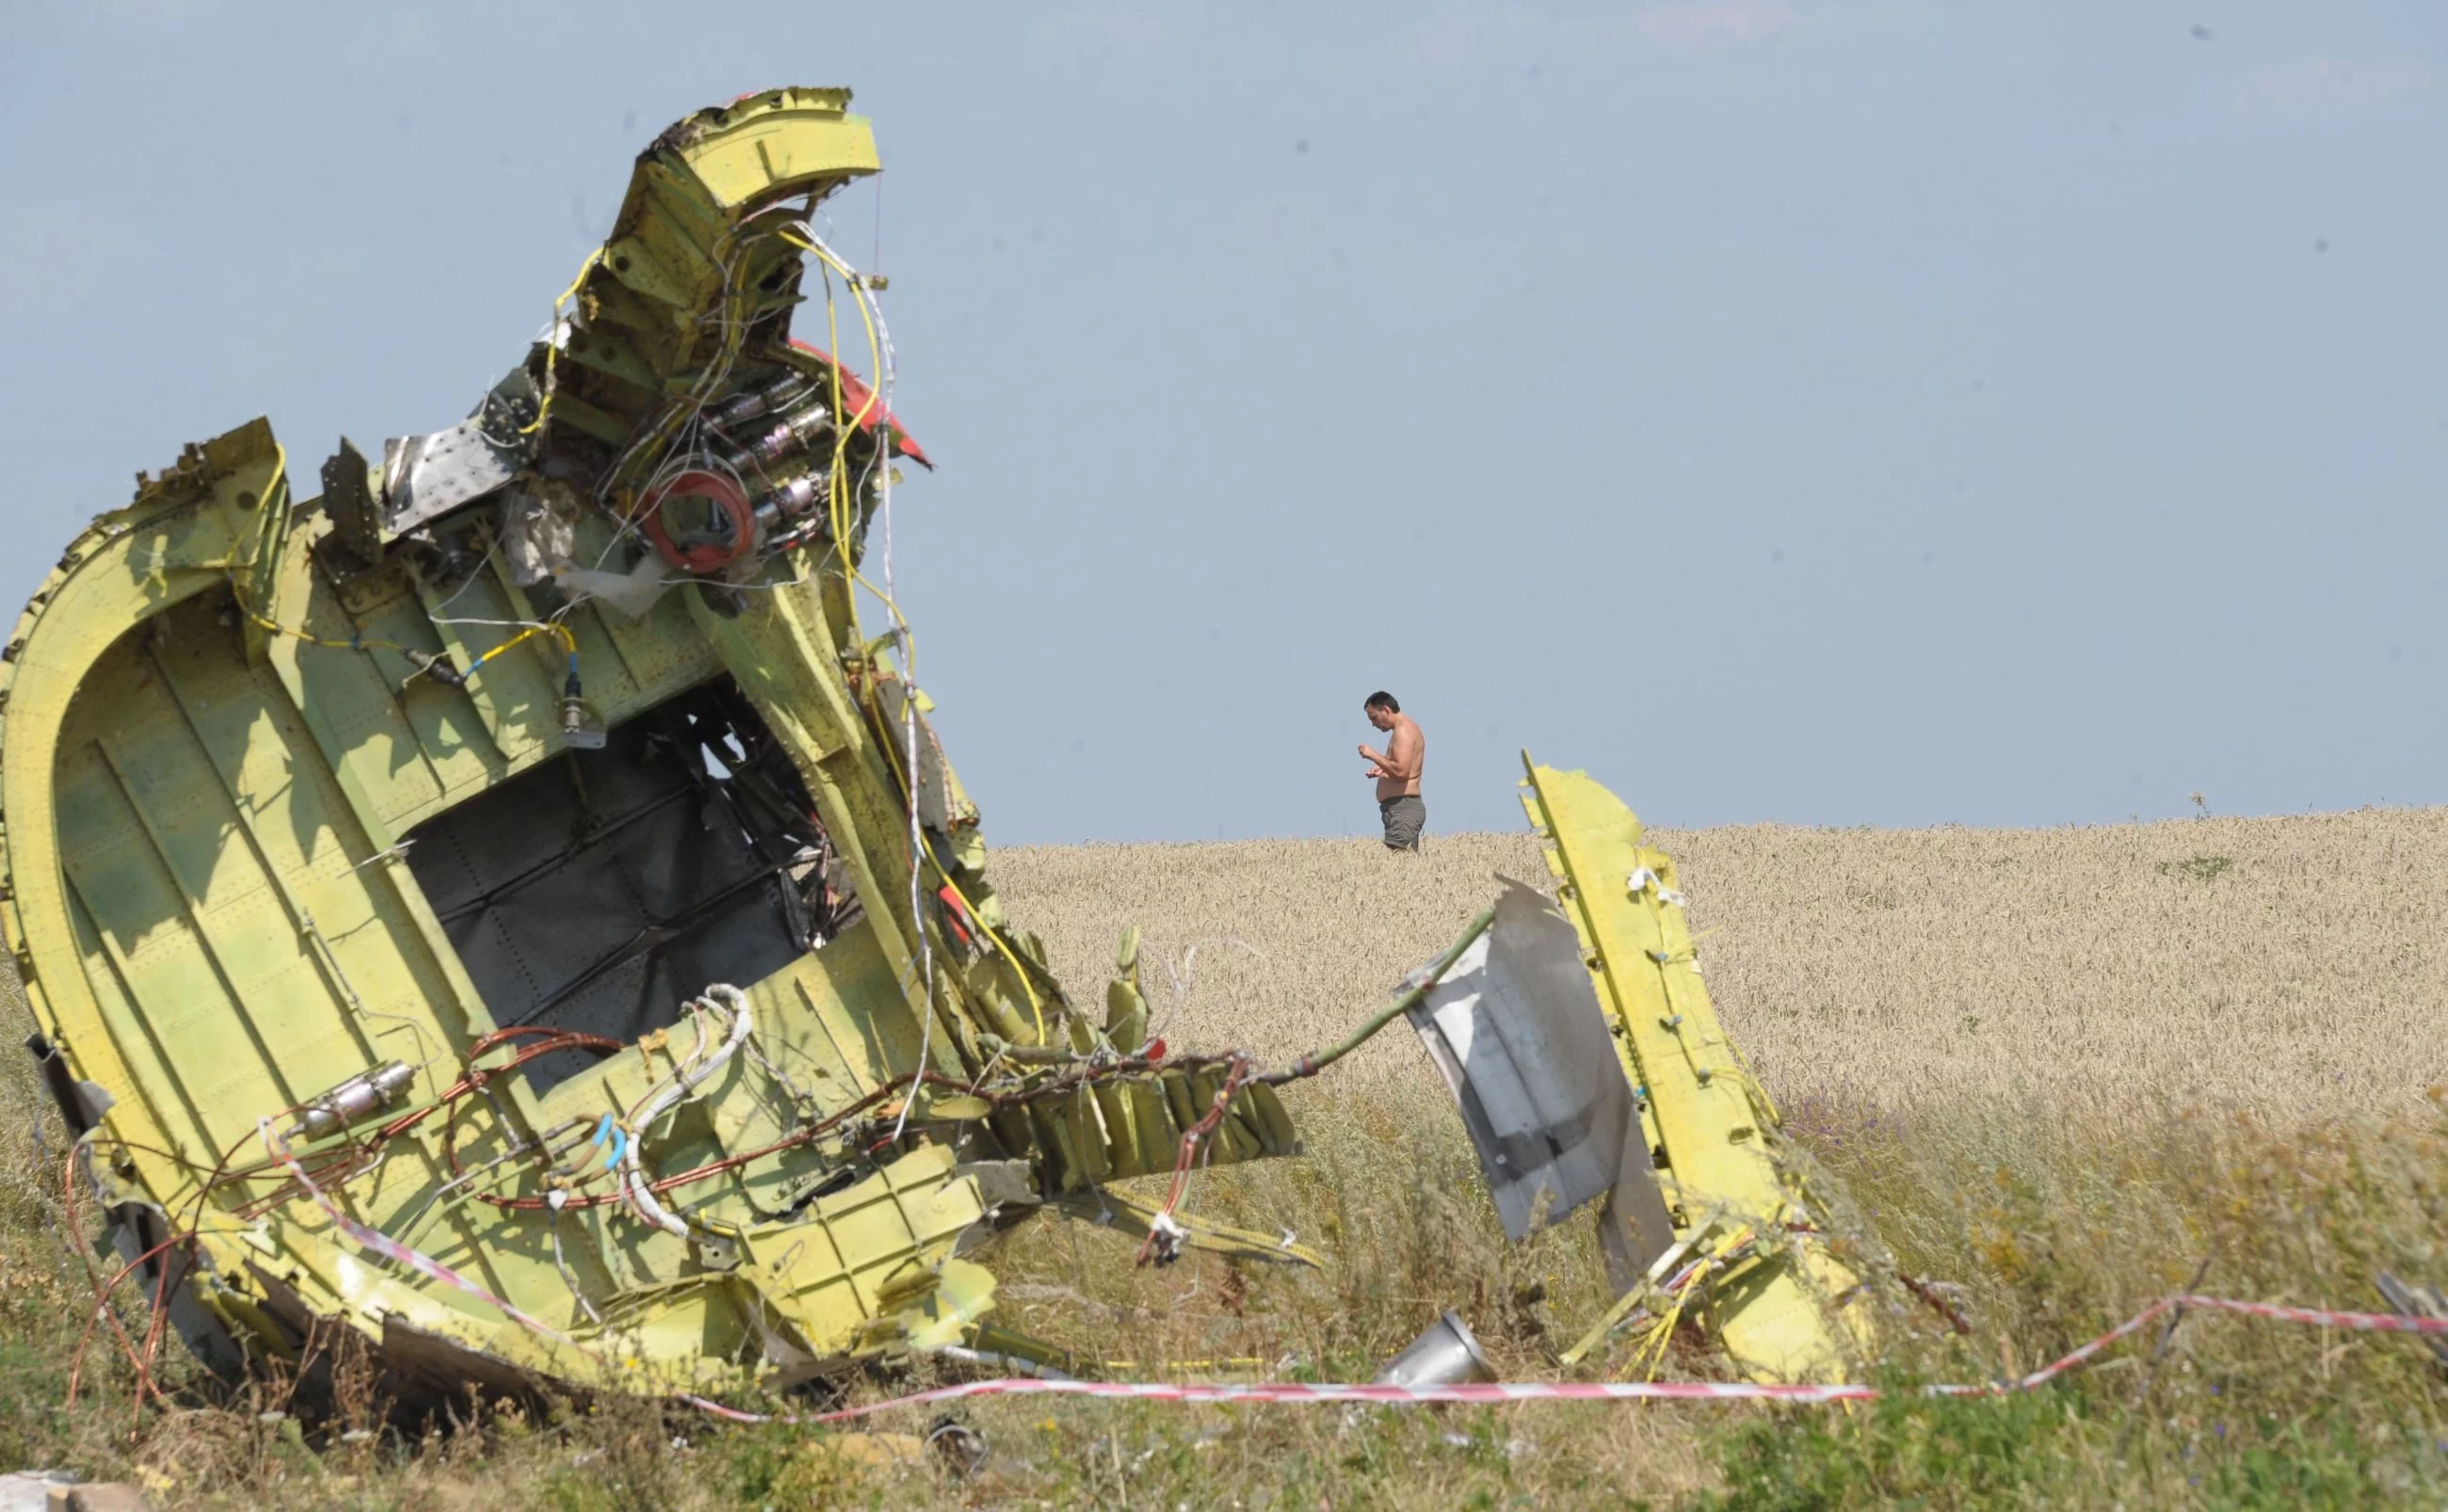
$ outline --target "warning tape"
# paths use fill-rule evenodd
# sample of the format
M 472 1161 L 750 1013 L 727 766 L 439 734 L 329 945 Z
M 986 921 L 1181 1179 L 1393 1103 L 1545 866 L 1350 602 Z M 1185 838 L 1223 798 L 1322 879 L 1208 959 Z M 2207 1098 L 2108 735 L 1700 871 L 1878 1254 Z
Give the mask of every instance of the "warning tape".
M 1744 1383 L 1633 1383 L 1587 1382 L 1467 1383 L 1431 1388 L 1369 1384 L 1248 1383 L 1129 1383 L 1035 1378 L 1011 1378 L 964 1383 L 818 1415 L 761 1414 L 739 1411 L 699 1397 L 682 1396 L 684 1402 L 733 1422 L 832 1424 L 889 1409 L 974 1397 L 1006 1395 L 1061 1395 L 1198 1403 L 1370 1403 L 1391 1405 L 1436 1403 L 1501 1403 L 1553 1400 L 1770 1400 L 1807 1404 L 1868 1399 L 1880 1394 L 1876 1387 L 1852 1385 L 1762 1385 Z
M 2375 1313 L 2303 1308 L 2187 1293 L 2160 1299 L 2125 1323 L 2013 1384 L 2013 1389 L 2027 1390 L 2042 1386 L 2063 1373 L 2088 1363 L 2105 1349 L 2125 1338 L 2166 1312 L 2192 1308 L 2275 1321 L 2356 1331 L 2379 1331 L 2448 1336 L 2448 1320 L 2389 1313 Z M 2000 1388 L 1953 1387 L 1932 1388 L 1934 1393 L 1970 1394 Z
M 715 1416 L 738 1423 L 839 1423 L 892 1409 L 977 1397 L 1049 1395 L 1195 1403 L 1501 1404 L 1532 1401 L 1768 1401 L 1804 1405 L 1869 1400 L 1884 1394 L 1871 1385 L 1673 1382 L 1579 1382 L 1463 1383 L 1422 1388 L 1374 1384 L 1251 1383 L 1124 1383 L 1037 1378 L 1009 1378 L 963 1383 L 820 1414 L 758 1414 L 732 1408 L 701 1397 L 685 1394 L 679 1399 Z M 2448 1319 L 2302 1308 L 2187 1293 L 2162 1298 L 2116 1328 L 2015 1382 L 1974 1385 L 1934 1385 L 1924 1388 L 1930 1395 L 1977 1396 L 2035 1389 L 2079 1367 L 2165 1314 L 2190 1308 L 2281 1322 L 2349 1330 L 2448 1336 Z

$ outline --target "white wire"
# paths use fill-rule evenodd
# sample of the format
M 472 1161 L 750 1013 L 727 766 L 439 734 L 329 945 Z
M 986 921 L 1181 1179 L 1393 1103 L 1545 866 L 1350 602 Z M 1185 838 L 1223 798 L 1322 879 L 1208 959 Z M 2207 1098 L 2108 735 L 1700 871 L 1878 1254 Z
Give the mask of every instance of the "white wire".
M 678 1074 L 677 1081 L 631 1119 L 629 1136 L 621 1158 L 621 1187 L 634 1212 L 648 1222 L 681 1238 L 691 1236 L 687 1221 L 664 1208 L 654 1196 L 642 1165 L 641 1148 L 648 1131 L 667 1110 L 679 1104 L 732 1059 L 753 1032 L 753 1017 L 748 996 L 735 986 L 710 983 L 697 1005 L 701 1008 L 716 1008 L 729 1015 L 728 1032 L 720 1045 L 694 1069 Z
M 436 624 L 533 629 L 542 630 L 549 627 L 544 622 L 476 618 L 446 617 L 429 616 L 430 622 Z
M 667 1083 L 685 1077 L 689 1069 L 707 1049 L 708 1043 L 703 1015 L 705 1001 L 699 1000 L 687 1005 L 691 1024 L 696 1033 L 696 1042 L 686 1056 L 676 1058 L 673 1068 L 651 1083 L 647 1093 L 631 1105 L 632 1112 L 627 1121 L 633 1123 L 638 1134 L 642 1136 L 648 1123 L 639 1118 L 638 1112 L 652 1104 L 660 1107 L 658 1101 Z
M 870 467 L 877 471 L 878 509 L 883 534 L 884 603 L 894 622 L 894 641 L 901 660 L 904 763 L 908 804 L 909 907 L 918 947 L 922 986 L 921 1040 L 915 1073 L 923 1077 L 928 1068 L 935 1009 L 935 964 L 923 904 L 924 846 L 920 774 L 917 754 L 917 690 L 913 641 L 906 617 L 898 607 L 894 550 L 890 453 L 893 424 L 891 399 L 897 377 L 897 362 L 881 307 L 868 282 L 853 276 L 844 279 L 853 297 L 862 304 L 874 328 L 879 355 L 873 420 L 875 442 Z M 851 268 L 813 229 L 801 226 L 824 257 Z M 892 1136 L 899 1139 L 916 1100 L 914 1083 L 911 1096 L 905 1099 Z M 836 384 L 845 369 L 840 354 L 834 354 Z M 832 265 L 821 261 L 830 294 Z M 835 543 L 848 565 L 846 543 Z
M 478 580 L 487 575 L 481 563 L 471 569 L 466 579 L 435 606 L 436 610 L 448 609 L 469 591 Z
M 1209 944 L 1236 947 L 1272 967 L 1272 959 L 1265 952 L 1234 937 L 1210 937 L 1192 944 L 1177 971 L 1170 960 L 1163 962 L 1172 990 L 1172 1000 L 1161 1017 L 1152 1024 L 1146 1033 L 1149 1041 L 1160 1040 L 1195 992 L 1195 960 L 1197 952 Z
M 745 343 L 745 332 L 752 321 L 733 318 L 728 314 L 736 276 L 750 242 L 743 225 L 733 232 L 733 255 L 721 261 L 722 278 L 715 306 L 698 323 L 715 322 L 721 337 L 717 359 L 706 366 L 696 384 L 678 401 L 689 408 L 679 428 L 664 444 L 663 459 L 668 459 L 675 450 L 685 456 L 698 445 L 696 432 L 701 429 L 701 413 L 708 397 L 725 383 Z M 620 476 L 633 458 L 662 428 L 659 416 L 618 456 L 602 477 L 605 484 Z M 785 222 L 780 230 L 801 222 Z

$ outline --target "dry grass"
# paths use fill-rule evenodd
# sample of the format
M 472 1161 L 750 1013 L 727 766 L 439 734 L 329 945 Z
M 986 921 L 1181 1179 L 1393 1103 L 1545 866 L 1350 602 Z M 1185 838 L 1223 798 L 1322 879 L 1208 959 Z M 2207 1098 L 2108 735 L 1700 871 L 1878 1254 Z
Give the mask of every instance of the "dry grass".
M 2448 811 L 2422 811 L 2073 831 L 1868 833 L 1751 828 L 1656 836 L 1683 863 L 1720 1008 L 1788 1110 L 1790 1130 L 1839 1174 L 1907 1269 L 1961 1284 L 1978 1331 L 1959 1340 L 1915 1311 L 1889 1320 L 1892 1368 L 1954 1380 L 2028 1368 L 2185 1282 L 2206 1262 L 2211 1292 L 2364 1307 L 2375 1269 L 2448 1280 L 2448 1123 L 2422 1089 L 2448 1077 L 2438 1029 L 2448 891 Z M 98 1349 L 86 1406 L 64 1412 L 57 1400 L 81 1306 L 31 1156 L 32 1080 L 16 1057 L 0 1062 L 0 1458 L 166 1479 L 172 1503 L 411 1508 L 874 1505 L 1559 1506 L 2436 1505 L 2448 1499 L 2448 1379 L 2411 1341 L 2190 1321 L 2154 1364 L 2143 1350 L 2014 1402 L 1933 1403 L 1908 1394 L 1859 1414 L 1575 1406 L 1374 1413 L 1003 1400 L 960 1408 L 996 1448 L 981 1477 L 858 1464 L 833 1436 L 787 1426 L 730 1431 L 638 1403 L 546 1425 L 498 1413 L 465 1430 L 343 1445 L 198 1390 L 185 1410 L 131 1418 L 125 1368 Z M 1164 1362 L 1244 1355 L 1327 1380 L 1361 1377 L 1445 1306 L 1460 1310 L 1511 1377 L 1555 1374 L 1553 1349 L 1600 1304 L 1600 1280 L 1582 1223 L 1504 1245 L 1446 1099 L 1400 1028 L 1291 1097 L 1313 1158 L 1209 1173 L 1195 1187 L 1195 1210 L 1228 1221 L 1293 1227 L 1330 1257 L 1322 1273 L 1194 1258 L 1165 1271 L 1132 1271 L 1127 1243 L 1083 1224 L 1030 1224 L 989 1256 L 1004 1280 L 998 1321 L 1149 1374 Z M 1454 836 L 1406 859 L 1361 841 L 1011 851 L 996 867 L 1014 918 L 1038 928 L 1086 1002 L 1128 918 L 1184 978 L 1173 1040 L 1289 1055 L 1337 1034 L 1485 901 L 1488 873 L 1543 874 L 1527 836 Z M 1671 1368 L 1705 1375 L 1716 1363 L 1689 1347 Z
M 1681 864 L 1714 1001 L 1777 1096 L 1903 1107 L 2008 1094 L 2040 1101 L 2066 1116 L 2114 1116 L 2142 1102 L 2245 1106 L 2273 1118 L 2409 1110 L 2448 1076 L 2448 808 L 2054 830 L 1828 831 L 1768 825 L 1652 834 Z M 1329 1038 L 1446 941 L 1488 897 L 1490 872 L 1546 878 L 1528 834 L 1436 836 L 1420 857 L 1389 856 L 1372 840 L 1318 840 L 1013 850 L 997 853 L 995 873 L 1015 917 L 1040 928 L 1065 980 L 1085 986 L 1106 973 L 1120 926 L 1137 918 L 1150 961 L 1171 961 L 1187 983 L 1173 1038 L 1291 1055 Z M 1425 1064 L 1406 1035 L 1387 1035 L 1348 1062 L 1354 1084 L 1414 1079 Z

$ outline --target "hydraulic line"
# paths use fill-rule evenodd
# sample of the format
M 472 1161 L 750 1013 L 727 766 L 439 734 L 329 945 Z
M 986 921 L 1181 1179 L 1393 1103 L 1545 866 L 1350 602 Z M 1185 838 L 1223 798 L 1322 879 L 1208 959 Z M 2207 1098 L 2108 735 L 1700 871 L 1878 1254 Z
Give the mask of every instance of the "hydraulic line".
M 536 622 L 475 658 L 463 673 L 443 658 L 395 641 L 354 633 L 341 641 L 281 622 L 261 612 L 234 574 L 230 581 L 233 600 L 245 618 L 269 634 L 283 636 L 321 648 L 357 652 L 387 650 L 402 656 L 421 674 L 429 675 L 449 685 L 461 686 L 488 661 L 539 634 L 548 634 L 562 642 L 567 657 L 567 681 L 575 688 L 578 675 L 578 649 L 573 633 L 558 621 Z
M 518 434 L 524 436 L 538 432 L 545 425 L 557 386 L 556 357 L 559 347 L 563 307 L 575 297 L 587 275 L 602 259 L 603 249 L 600 246 L 585 258 L 576 276 L 555 300 L 545 346 L 544 385 L 537 414 L 529 423 L 519 430 Z
M 729 1034 L 709 1058 L 671 1079 L 671 1085 L 627 1119 L 629 1136 L 620 1158 L 623 1196 L 639 1215 L 653 1225 L 684 1239 L 692 1235 L 689 1222 L 660 1206 L 643 1171 L 639 1152 L 645 1133 L 666 1112 L 726 1064 L 747 1040 L 753 1028 L 753 1015 L 746 993 L 728 984 L 710 984 L 699 1005 L 718 1005 L 730 1018 Z
M 1401 992 L 1345 1039 L 1328 1047 L 1300 1056 L 1286 1068 L 1248 1079 L 1259 1083 L 1272 1086 L 1312 1076 L 1348 1054 L 1401 1015 L 1418 1005 L 1453 967 L 1473 943 L 1494 924 L 1493 907 L 1482 910 L 1442 956 L 1408 980 Z

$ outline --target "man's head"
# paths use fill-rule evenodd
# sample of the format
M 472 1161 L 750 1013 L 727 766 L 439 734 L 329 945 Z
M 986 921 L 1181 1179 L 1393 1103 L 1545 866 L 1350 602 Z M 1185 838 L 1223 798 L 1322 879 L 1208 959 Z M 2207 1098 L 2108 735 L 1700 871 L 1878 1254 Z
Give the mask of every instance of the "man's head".
M 1364 711 L 1371 726 L 1381 732 L 1393 728 L 1400 711 L 1399 701 L 1390 693 L 1381 690 L 1372 694 L 1365 700 Z

